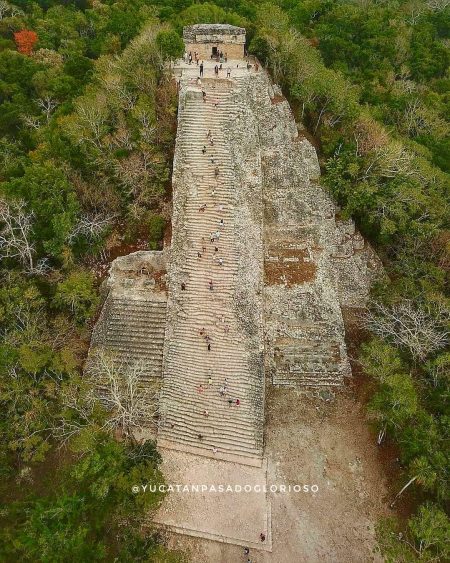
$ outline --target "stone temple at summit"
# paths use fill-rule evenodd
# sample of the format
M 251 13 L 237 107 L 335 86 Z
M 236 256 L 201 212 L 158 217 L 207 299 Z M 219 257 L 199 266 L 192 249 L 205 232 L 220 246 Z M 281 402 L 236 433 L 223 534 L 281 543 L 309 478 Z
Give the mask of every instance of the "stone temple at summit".
M 246 29 L 226 24 L 198 24 L 190 26 L 184 28 L 183 37 L 186 47 L 186 52 L 197 52 L 199 59 L 208 60 L 219 55 L 220 52 L 224 53 L 227 59 L 240 60 L 244 59 L 245 33 Z

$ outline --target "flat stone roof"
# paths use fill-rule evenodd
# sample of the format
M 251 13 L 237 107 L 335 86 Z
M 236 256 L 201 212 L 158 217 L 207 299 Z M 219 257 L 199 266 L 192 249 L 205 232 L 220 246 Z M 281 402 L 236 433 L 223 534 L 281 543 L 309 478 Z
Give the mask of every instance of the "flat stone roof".
M 183 28 L 183 39 L 189 41 L 195 41 L 197 35 L 245 35 L 246 29 L 228 24 L 215 24 L 198 24 L 187 26 Z

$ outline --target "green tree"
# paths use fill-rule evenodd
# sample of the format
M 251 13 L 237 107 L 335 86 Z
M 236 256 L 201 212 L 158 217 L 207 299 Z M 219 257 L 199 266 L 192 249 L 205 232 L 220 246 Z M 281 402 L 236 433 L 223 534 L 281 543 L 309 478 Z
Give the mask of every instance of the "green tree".
M 156 214 L 152 214 L 149 218 L 149 247 L 154 250 L 160 245 L 162 240 L 165 226 L 166 222 L 165 222 L 164 218 Z
M 419 507 L 418 514 L 408 522 L 408 526 L 420 559 L 425 560 L 431 560 L 436 559 L 444 561 L 450 559 L 450 546 L 448 540 L 450 536 L 450 520 L 443 510 L 435 504 L 431 503 L 427 503 Z
M 156 38 L 156 43 L 160 49 L 164 59 L 168 59 L 172 60 L 181 57 L 184 51 L 184 43 L 182 39 L 179 34 L 172 30 L 167 30 L 159 32 Z
M 144 513 L 156 508 L 165 494 L 158 491 L 163 479 L 158 467 L 160 460 L 153 443 L 148 442 L 143 446 L 133 446 L 118 442 L 109 436 L 102 433 L 91 435 L 89 447 L 72 467 L 63 470 L 53 492 L 41 498 L 31 498 L 25 501 L 16 503 L 7 510 L 6 517 L 10 519 L 0 529 L 0 557 L 8 559 L 16 557 L 48 562 L 85 561 L 97 561 L 114 560 L 115 551 L 127 553 L 131 548 L 138 557 L 144 557 L 146 553 L 157 552 L 169 556 L 165 550 L 158 550 L 154 538 L 140 543 L 133 542 L 128 550 L 125 544 L 129 536 L 122 529 L 121 523 L 127 521 L 127 529 L 135 527 Z M 147 489 L 146 493 L 137 494 L 131 489 L 134 484 L 153 485 L 157 492 Z M 114 542 L 108 541 L 109 536 L 116 538 Z
M 434 561 L 446 561 L 450 555 L 448 541 L 450 530 L 450 522 L 444 511 L 434 503 L 425 503 L 419 507 L 418 512 L 408 522 L 406 530 L 401 531 L 398 523 L 394 518 L 384 519 L 377 526 L 377 537 L 381 553 L 388 563 L 410 563 L 421 561 L 430 563 Z
M 227 23 L 233 25 L 246 27 L 246 20 L 233 12 L 225 10 L 225 9 L 213 3 L 206 2 L 201 4 L 194 4 L 188 7 L 180 13 L 177 19 L 177 23 L 180 28 L 187 25 L 192 25 L 198 23 L 212 22 L 217 23 Z
M 99 302 L 97 293 L 95 287 L 95 282 L 93 276 L 88 272 L 80 270 L 71 273 L 65 280 L 57 284 L 53 302 L 56 307 L 69 312 L 73 315 L 77 323 L 83 324 L 89 320 L 94 314 Z
M 385 432 L 392 432 L 393 435 L 397 434 L 404 426 L 410 422 L 417 412 L 418 408 L 418 402 L 417 393 L 412 380 L 408 374 L 398 373 L 385 378 L 383 382 L 375 393 L 369 404 L 369 411 L 381 427 L 383 437 Z
M 50 162 L 26 167 L 24 176 L 9 181 L 1 187 L 9 195 L 23 198 L 27 203 L 29 207 L 35 214 L 35 219 L 33 231 L 35 240 L 39 242 L 39 255 L 48 253 L 55 257 L 60 257 L 69 235 L 74 226 L 79 207 L 73 188 L 62 171 Z

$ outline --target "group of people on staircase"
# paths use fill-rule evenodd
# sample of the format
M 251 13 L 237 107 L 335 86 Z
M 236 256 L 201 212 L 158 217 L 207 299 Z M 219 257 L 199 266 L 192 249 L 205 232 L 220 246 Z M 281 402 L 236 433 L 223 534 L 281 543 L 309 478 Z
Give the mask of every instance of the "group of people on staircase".
M 223 258 L 218 255 L 219 251 L 219 243 L 225 224 L 224 218 L 221 216 L 217 223 L 218 228 L 210 234 L 210 242 L 213 246 L 212 253 L 212 261 L 222 267 L 224 263 Z M 218 390 L 219 395 L 225 399 L 230 407 L 234 405 L 239 408 L 241 402 L 240 398 L 234 398 L 229 394 L 228 387 L 228 381 L 226 377 L 223 384 Z M 210 129 L 206 133 L 206 140 L 201 150 L 202 156 L 209 158 L 207 143 L 210 147 L 214 147 L 214 141 L 212 133 Z M 205 341 L 207 351 L 211 353 L 212 347 L 212 340 L 205 328 L 201 328 L 199 334 Z M 213 154 L 210 158 L 209 164 L 214 166 L 213 171 L 216 186 L 220 175 L 220 171 Z M 201 237 L 201 251 L 197 250 L 197 259 L 201 260 L 207 251 L 207 247 L 205 243 L 205 237 Z M 224 334 L 228 334 L 230 327 L 225 321 L 225 316 L 222 314 L 221 318 Z M 198 207 L 198 213 L 204 213 L 208 208 L 208 204 L 204 203 Z M 197 388 L 197 394 L 202 395 L 205 391 L 205 387 L 202 382 Z M 213 279 L 209 279 L 208 284 L 209 291 L 214 291 L 215 287 L 215 283 Z M 220 213 L 224 210 L 224 204 L 219 204 L 215 207 Z M 213 380 L 210 372 L 208 379 L 208 387 L 212 386 Z M 181 291 L 187 291 L 186 282 L 181 282 Z M 209 417 L 209 411 L 205 408 L 202 413 L 205 418 Z M 203 441 L 203 435 L 199 433 L 198 437 L 199 441 Z M 214 186 L 211 193 L 214 198 L 216 188 Z M 201 67 L 201 74 L 203 74 L 203 61 Z M 205 102 L 206 97 L 206 92 L 203 97 Z M 214 446 L 215 453 L 218 450 Z

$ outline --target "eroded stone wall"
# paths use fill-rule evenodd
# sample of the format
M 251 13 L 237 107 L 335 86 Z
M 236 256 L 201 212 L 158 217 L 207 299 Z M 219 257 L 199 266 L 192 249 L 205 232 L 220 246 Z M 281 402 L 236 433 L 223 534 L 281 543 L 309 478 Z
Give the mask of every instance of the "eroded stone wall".
M 353 222 L 336 221 L 336 207 L 332 199 L 320 185 L 320 170 L 316 152 L 310 143 L 300 135 L 288 103 L 277 86 L 272 84 L 266 73 L 251 70 L 235 77 L 240 89 L 241 119 L 233 125 L 243 130 L 250 128 L 256 129 L 258 137 L 259 168 L 243 158 L 238 165 L 261 178 L 263 190 L 263 213 L 265 252 L 265 275 L 264 306 L 266 371 L 273 383 L 279 385 L 303 386 L 340 385 L 351 372 L 346 350 L 344 324 L 340 306 L 359 307 L 365 304 L 371 283 L 379 271 L 379 264 L 374 253 L 354 228 Z

